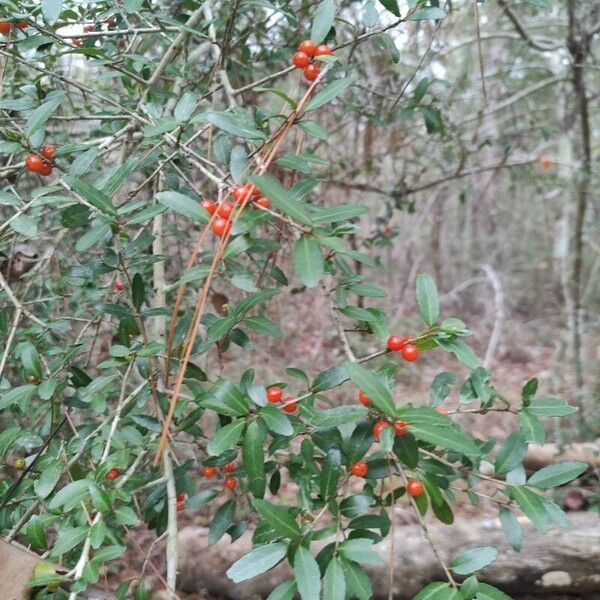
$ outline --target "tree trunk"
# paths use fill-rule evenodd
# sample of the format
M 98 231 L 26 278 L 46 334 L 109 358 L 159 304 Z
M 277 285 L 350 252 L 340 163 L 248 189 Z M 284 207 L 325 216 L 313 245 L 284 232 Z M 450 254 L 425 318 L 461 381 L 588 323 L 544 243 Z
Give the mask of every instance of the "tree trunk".
M 600 521 L 596 512 L 571 513 L 573 528 L 569 530 L 553 528 L 548 535 L 539 534 L 524 518 L 522 523 L 525 534 L 524 548 L 519 554 L 508 547 L 498 520 L 461 520 L 450 526 L 432 525 L 429 529 L 442 557 L 448 561 L 461 551 L 487 545 L 497 547 L 501 552 L 497 560 L 477 575 L 480 581 L 490 583 L 511 594 L 563 595 L 573 592 L 590 599 L 590 593 L 600 591 L 600 577 L 597 572 L 600 561 Z M 252 531 L 248 532 L 231 545 L 226 538 L 208 549 L 207 544 L 207 528 L 186 527 L 180 533 L 179 585 L 183 591 L 192 592 L 203 590 L 231 600 L 247 600 L 266 597 L 279 583 L 293 575 L 287 564 L 282 564 L 271 571 L 248 581 L 236 584 L 227 579 L 225 573 L 232 563 L 250 550 Z M 394 548 L 394 598 L 400 600 L 412 598 L 423 586 L 432 581 L 444 580 L 442 570 L 418 525 L 409 525 L 396 528 Z M 390 539 L 379 544 L 377 548 L 383 560 L 380 564 L 368 567 L 368 571 L 374 587 L 374 598 L 387 599 Z

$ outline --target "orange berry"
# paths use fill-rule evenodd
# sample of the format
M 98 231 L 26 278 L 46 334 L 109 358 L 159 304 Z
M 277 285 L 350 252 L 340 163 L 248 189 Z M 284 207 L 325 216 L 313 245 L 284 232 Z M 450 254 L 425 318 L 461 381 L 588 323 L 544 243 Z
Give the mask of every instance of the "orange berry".
M 371 403 L 369 398 L 363 391 L 359 391 L 359 399 L 360 403 L 364 405 L 365 407 L 369 407 Z
M 282 389 L 277 386 L 272 386 L 267 390 L 266 394 L 268 402 L 272 403 L 276 403 L 280 401 L 283 393 Z
M 401 349 L 401 353 L 402 357 L 405 361 L 414 361 L 418 358 L 419 354 L 419 350 L 415 345 L 411 344 L 407 344 Z
M 216 208 L 216 204 L 213 200 L 209 199 L 205 199 L 201 201 L 201 205 L 203 209 L 211 215 L 215 214 Z
M 44 167 L 44 159 L 36 155 L 29 155 L 25 162 L 25 168 L 31 172 L 35 172 L 39 173 Z
M 229 219 L 235 207 L 231 204 L 226 202 L 221 204 L 221 205 L 217 207 L 217 214 L 221 217 L 225 219 Z
M 236 489 L 238 483 L 236 478 L 232 476 L 227 476 L 225 479 L 224 483 L 224 487 L 227 489 L 232 491 Z
M 368 472 L 368 464 L 364 461 L 358 461 L 351 466 L 350 469 L 351 474 L 358 477 L 365 477 Z
M 373 435 L 376 440 L 379 440 L 383 429 L 392 425 L 391 423 L 385 420 L 380 420 L 374 425 L 373 430 Z
M 408 424 L 406 421 L 398 420 L 396 421 L 395 421 L 393 425 L 395 433 L 395 435 L 399 436 L 403 436 L 408 434 Z
M 391 335 L 387 341 L 387 346 L 390 351 L 394 352 L 401 351 L 404 346 L 405 346 L 407 338 L 402 337 L 395 335 Z
M 305 78 L 309 81 L 313 81 L 316 80 L 319 75 L 320 71 L 319 65 L 311 64 L 304 69 L 304 74 Z
M 270 209 L 271 207 L 271 202 L 266 197 L 262 196 L 261 196 L 254 201 L 256 205 L 262 208 L 266 209 Z
M 44 158 L 45 158 L 50 161 L 53 161 L 55 157 L 56 153 L 56 149 L 54 146 L 50 145 L 46 145 L 41 148 L 40 152 Z
M 231 227 L 231 222 L 224 218 L 217 218 L 213 223 L 211 227 L 213 233 L 219 237 L 226 235 Z
M 299 51 L 292 56 L 292 62 L 295 67 L 302 69 L 306 68 L 310 63 L 310 58 L 305 52 Z
M 52 174 L 53 169 L 52 165 L 46 160 L 44 160 L 42 166 L 39 171 L 38 171 L 40 175 L 44 176 L 48 176 Z
M 446 416 L 450 415 L 449 414 L 448 410 L 445 408 L 440 406 L 435 409 L 439 414 Z
M 315 42 L 311 40 L 305 40 L 300 43 L 298 47 L 298 51 L 305 53 L 309 57 L 314 57 L 317 46 Z
M 11 23 L 7 21 L 0 21 L 0 31 L 3 35 L 7 36 L 10 34 L 12 27 Z
M 216 467 L 212 466 L 205 466 L 202 471 L 202 476 L 210 479 L 216 476 L 218 471 Z
M 112 481 L 119 477 L 120 473 L 121 475 L 121 470 L 118 468 L 112 468 L 107 472 L 106 477 L 108 480 Z
M 297 403 L 293 403 L 289 404 L 285 404 L 282 406 L 282 410 L 287 413 L 292 413 L 296 412 L 297 408 Z M 284 404 L 286 401 L 287 403 L 295 399 L 291 397 L 287 397 L 283 399 Z
M 231 473 L 236 470 L 236 467 L 234 463 L 228 463 L 223 467 L 225 472 L 230 473 Z
M 423 483 L 420 481 L 415 479 L 411 479 L 407 481 L 406 488 L 407 493 L 412 497 L 416 497 L 420 496 L 424 493 L 425 489 Z
M 319 56 L 330 55 L 332 54 L 332 50 L 328 45 L 324 44 L 318 46 L 315 50 L 314 57 Z

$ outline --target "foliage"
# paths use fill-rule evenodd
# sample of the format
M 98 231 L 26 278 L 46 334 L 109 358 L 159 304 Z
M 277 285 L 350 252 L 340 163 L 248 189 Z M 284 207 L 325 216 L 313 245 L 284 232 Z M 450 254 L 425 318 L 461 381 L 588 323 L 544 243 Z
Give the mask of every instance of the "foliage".
M 389 314 L 374 302 L 387 293 L 370 283 L 364 267 L 377 268 L 373 256 L 353 243 L 368 208 L 361 204 L 320 202 L 317 168 L 329 165 L 318 150 L 330 133 L 318 120 L 327 107 L 361 105 L 360 69 L 347 62 L 346 46 L 372 43 L 388 49 L 384 66 L 393 70 L 395 26 L 443 19 L 446 14 L 437 1 L 416 1 L 403 11 L 394 0 L 366 4 L 356 24 L 331 0 L 322 0 L 311 19 L 307 6 L 297 13 L 291 4 L 245 3 L 213 7 L 193 1 L 157 6 L 144 0 L 86 3 L 56 0 L 17 3 L 3 0 L 0 13 L 14 23 L 26 18 L 27 28 L 14 28 L 0 52 L 8 64 L 2 91 L 3 215 L 3 244 L 33 239 L 42 231 L 50 249 L 24 278 L 15 280 L 3 268 L 0 325 L 4 341 L 0 386 L 0 455 L 9 467 L 25 456 L 26 470 L 9 470 L 0 483 L 0 526 L 9 539 L 22 535 L 33 548 L 72 568 L 66 576 L 45 573 L 33 582 L 41 599 L 58 583 L 74 597 L 99 580 L 102 566 L 124 554 L 129 530 L 142 524 L 172 539 L 176 533 L 176 506 L 211 508 L 210 544 L 227 534 L 235 540 L 253 525 L 253 550 L 230 567 L 227 576 L 239 583 L 288 560 L 296 575 L 271 593 L 274 598 L 370 598 L 373 592 L 363 567 L 381 560 L 373 546 L 391 533 L 389 511 L 399 500 L 450 525 L 453 521 L 452 502 L 461 491 L 478 503 L 485 486 L 493 486 L 506 539 L 518 551 L 522 543 L 518 511 L 544 533 L 552 523 L 567 527 L 569 520 L 544 491 L 578 477 L 587 465 L 573 462 L 552 465 L 526 478 L 522 463 L 529 443 L 544 441 L 544 417 L 564 417 L 577 410 L 561 399 L 536 396 L 536 380 L 526 383 L 520 403 L 505 400 L 465 339 L 471 332 L 460 319 L 443 315 L 434 278 L 424 273 L 416 278 L 416 303 L 424 325 L 411 339 L 420 352 L 452 354 L 468 374 L 464 377 L 444 371 L 434 379 L 427 404 L 398 398 L 393 388 L 400 356 L 384 348 L 389 333 Z M 286 394 L 280 403 L 267 401 L 267 384 L 249 367 L 235 375 L 201 367 L 203 359 L 237 351 L 248 353 L 266 336 L 282 337 L 282 327 L 268 316 L 283 289 L 295 286 L 298 293 L 322 290 L 334 318 L 329 326 L 346 353 L 343 361 L 307 372 L 291 366 L 278 384 Z M 503 598 L 504 594 L 469 577 L 462 585 L 450 575 L 470 575 L 496 560 L 496 548 L 478 548 L 460 554 L 448 565 L 449 581 L 430 583 L 416 598 L 445 599 L 464 597 Z M 495 411 L 518 413 L 518 428 L 503 440 L 479 439 L 437 408 L 453 389 L 459 390 L 461 406 L 483 414 Z M 317 43 L 326 39 L 337 51 L 321 58 L 321 78 L 307 88 L 293 85 L 284 65 L 308 30 Z M 425 79 L 418 80 L 392 121 L 422 115 L 428 136 L 444 136 L 444 119 Z M 215 197 L 221 210 L 234 185 L 254 183 L 273 208 L 260 208 L 248 195 L 235 205 L 229 233 L 213 237 L 211 228 L 218 216 L 205 212 L 198 200 Z M 58 147 L 51 177 L 24 172 L 21 162 L 50 142 Z M 172 275 L 165 239 L 192 234 L 187 266 Z M 196 460 L 220 470 L 217 482 L 199 477 L 197 461 L 178 458 L 178 441 L 197 447 Z M 382 349 L 357 358 L 344 330 L 352 325 Z M 334 404 L 326 393 L 341 387 L 352 396 L 364 391 L 371 404 Z M 406 422 L 406 436 L 387 426 L 376 442 L 372 427 L 381 419 Z M 225 289 L 228 295 L 214 313 L 207 309 L 207 296 Z M 406 498 L 407 480 L 421 480 L 426 493 Z M 288 504 L 277 491 L 292 483 L 298 493 Z M 365 479 L 349 474 L 353 463 L 367 462 Z M 124 598 L 132 582 L 124 582 L 116 596 Z M 106 341 L 105 353 L 96 351 L 98 336 Z M 327 541 L 317 555 L 312 542 Z M 276 258 L 287 249 L 290 256 L 284 263 Z M 222 492 L 223 476 L 233 483 Z M 280 39 L 294 39 L 282 49 Z M 483 463 L 495 466 L 487 475 Z

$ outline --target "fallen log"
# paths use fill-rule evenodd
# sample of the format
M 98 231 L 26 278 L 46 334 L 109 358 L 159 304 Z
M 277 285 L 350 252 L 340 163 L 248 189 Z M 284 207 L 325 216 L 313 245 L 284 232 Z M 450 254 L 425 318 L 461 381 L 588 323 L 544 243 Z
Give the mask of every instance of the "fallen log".
M 449 561 L 458 553 L 468 549 L 487 545 L 496 547 L 502 552 L 497 560 L 478 574 L 478 578 L 511 594 L 556 595 L 561 598 L 568 593 L 577 593 L 588 599 L 591 593 L 600 591 L 600 518 L 596 512 L 571 513 L 573 528 L 568 530 L 553 528 L 548 535 L 539 534 L 527 521 L 523 523 L 525 542 L 523 550 L 519 554 L 508 547 L 497 520 L 461 520 L 450 526 L 432 524 L 429 529 L 444 560 Z M 178 587 L 185 592 L 205 591 L 230 600 L 248 600 L 254 598 L 265 598 L 278 584 L 292 575 L 287 564 L 282 564 L 271 571 L 248 581 L 236 584 L 227 579 L 225 572 L 234 562 L 251 549 L 251 530 L 232 544 L 225 538 L 211 547 L 207 546 L 207 528 L 193 526 L 182 529 L 179 534 L 180 556 Z M 444 579 L 442 570 L 418 525 L 408 525 L 396 528 L 394 543 L 394 567 L 393 590 L 395 600 L 411 599 L 427 582 Z M 390 544 L 388 539 L 377 546 L 383 562 L 368 569 L 377 599 L 387 599 Z

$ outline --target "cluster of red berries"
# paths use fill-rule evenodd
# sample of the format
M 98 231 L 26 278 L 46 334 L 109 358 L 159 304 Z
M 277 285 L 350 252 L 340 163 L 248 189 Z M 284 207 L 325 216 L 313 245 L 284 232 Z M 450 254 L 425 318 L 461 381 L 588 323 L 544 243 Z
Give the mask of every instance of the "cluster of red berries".
M 216 212 L 218 216 L 211 225 L 211 229 L 216 236 L 222 237 L 228 233 L 231 226 L 230 219 L 235 207 L 230 202 L 224 202 L 219 205 L 212 199 L 204 199 L 201 203 L 202 208 L 212 216 Z M 261 193 L 255 185 L 251 183 L 244 184 L 246 185 L 233 187 L 231 191 L 231 196 L 237 204 L 242 205 L 251 199 L 254 205 L 264 209 L 269 209 L 271 205 L 270 201 L 265 197 Z
M 202 470 L 202 476 L 206 478 L 211 479 L 218 475 L 218 468 L 214 466 L 205 466 Z M 224 487 L 232 491 L 236 489 L 238 483 L 236 478 L 230 475 L 227 475 L 224 480 Z M 236 467 L 234 463 L 229 463 L 223 466 L 223 470 L 229 474 L 235 471 Z
M 390 351 L 395 352 L 400 352 L 403 359 L 410 362 L 416 360 L 419 355 L 419 350 L 412 342 L 412 338 L 408 337 L 402 337 L 395 335 L 391 335 L 387 341 L 387 346 Z
M 287 413 L 294 413 L 297 409 L 297 405 L 294 398 L 289 396 L 284 398 L 282 389 L 276 386 L 271 386 L 267 391 L 267 398 L 268 402 L 275 404 L 281 402 L 285 403 L 282 406 L 282 410 Z
M 8 36 L 13 28 L 13 27 L 22 30 L 26 29 L 28 26 L 28 22 L 25 20 L 21 20 L 14 23 L 14 24 L 9 21 L 1 20 L 0 23 L 0 33 L 6 36 Z
M 303 70 L 305 78 L 309 81 L 313 81 L 319 76 L 320 70 L 319 65 L 312 60 L 319 56 L 332 55 L 332 50 L 327 44 L 317 45 L 313 40 L 305 40 L 300 43 L 297 52 L 292 55 L 292 62 L 295 67 Z
M 41 148 L 40 151 L 41 156 L 32 154 L 27 157 L 25 164 L 26 169 L 44 176 L 50 176 L 53 170 L 52 162 L 54 159 L 56 154 L 56 150 L 54 146 L 46 145 Z
M 404 436 L 409 433 L 408 428 L 408 424 L 406 421 L 398 420 L 391 422 L 383 419 L 378 421 L 373 428 L 373 435 L 375 439 L 379 441 L 381 434 L 382 430 L 388 427 L 393 427 L 395 435 L 400 436 Z

